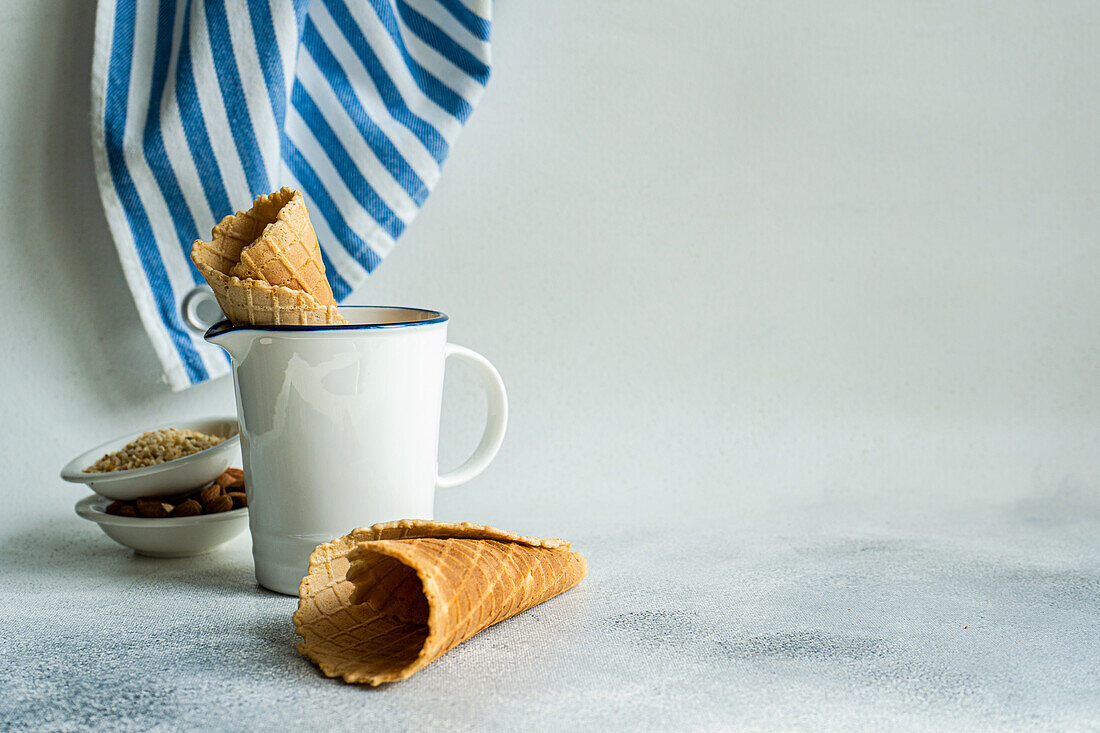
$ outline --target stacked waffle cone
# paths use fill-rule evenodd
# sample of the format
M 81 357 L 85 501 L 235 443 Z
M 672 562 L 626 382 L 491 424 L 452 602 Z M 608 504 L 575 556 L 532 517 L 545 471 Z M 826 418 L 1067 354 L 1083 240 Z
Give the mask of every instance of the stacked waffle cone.
M 578 584 L 587 572 L 587 562 L 563 540 L 534 538 L 475 524 L 454 524 L 423 520 L 402 520 L 360 529 L 317 548 L 310 557 L 308 574 L 301 583 L 299 606 L 293 618 L 298 633 L 303 639 L 297 648 L 329 677 L 340 677 L 348 682 L 374 685 L 406 679 L 455 646 L 484 629 L 547 600 Z
M 195 240 L 190 257 L 213 291 L 225 315 L 236 325 L 331 325 L 347 323 L 338 312 L 327 278 L 318 243 L 301 193 L 287 188 L 256 198 L 251 209 L 228 216 L 213 228 L 211 241 Z

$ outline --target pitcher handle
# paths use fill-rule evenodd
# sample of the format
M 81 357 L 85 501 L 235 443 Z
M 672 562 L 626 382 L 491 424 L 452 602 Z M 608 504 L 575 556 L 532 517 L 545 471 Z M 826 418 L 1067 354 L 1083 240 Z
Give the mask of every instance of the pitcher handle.
M 452 356 L 467 362 L 476 368 L 488 396 L 488 411 L 487 422 L 480 443 L 471 456 L 457 468 L 438 476 L 436 483 L 437 488 L 451 488 L 467 482 L 482 472 L 494 458 L 502 444 L 507 424 L 508 413 L 507 396 L 504 384 L 497 370 L 485 357 L 470 349 L 447 342 L 444 353 L 445 358 Z

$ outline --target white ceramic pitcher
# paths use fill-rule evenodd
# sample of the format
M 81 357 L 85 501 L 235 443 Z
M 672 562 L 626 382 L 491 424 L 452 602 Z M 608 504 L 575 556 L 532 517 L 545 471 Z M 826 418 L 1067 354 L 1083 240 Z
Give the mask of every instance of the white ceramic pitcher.
M 435 488 L 454 487 L 478 475 L 491 461 L 502 443 L 507 421 L 507 393 L 497 370 L 482 355 L 446 341 L 448 317 L 435 311 L 407 308 L 344 306 L 340 309 L 350 326 L 233 326 L 227 321 L 210 328 L 205 339 L 223 347 L 232 358 L 256 576 L 261 586 L 295 596 L 313 548 L 357 527 L 401 518 L 433 518 Z M 445 359 L 451 356 L 468 361 L 479 372 L 489 397 L 488 421 L 479 446 L 463 466 L 442 476 L 437 474 L 437 453 Z

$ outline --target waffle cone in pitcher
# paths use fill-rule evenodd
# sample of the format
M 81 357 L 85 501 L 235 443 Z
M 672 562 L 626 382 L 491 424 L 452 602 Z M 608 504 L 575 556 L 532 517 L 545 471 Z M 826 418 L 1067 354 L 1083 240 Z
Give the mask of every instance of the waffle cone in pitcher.
M 258 197 L 250 210 L 227 216 L 213 228 L 211 241 L 195 240 L 190 257 L 213 291 L 225 315 L 236 324 L 269 325 L 329 325 L 347 323 L 339 314 L 327 278 L 318 243 L 301 194 L 288 188 Z
M 360 529 L 316 548 L 310 558 L 308 575 L 301 581 L 299 606 L 292 619 L 302 639 L 297 650 L 319 666 L 326 676 L 373 685 L 406 679 L 452 648 L 491 625 L 522 612 L 575 586 L 587 574 L 587 562 L 563 540 L 534 538 L 476 524 L 455 524 L 424 520 L 402 520 Z

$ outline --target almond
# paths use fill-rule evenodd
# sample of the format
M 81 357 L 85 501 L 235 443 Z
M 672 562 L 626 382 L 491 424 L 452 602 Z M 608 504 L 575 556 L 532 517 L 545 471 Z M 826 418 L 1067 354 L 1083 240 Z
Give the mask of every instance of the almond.
M 108 514 L 115 515 L 121 515 L 124 508 L 129 507 L 132 511 L 133 507 L 128 502 L 122 501 L 114 501 L 106 507 L 104 511 Z
M 135 507 L 127 503 L 119 509 L 118 516 L 131 517 L 135 518 L 138 516 Z
M 226 495 L 222 495 L 215 498 L 203 506 L 202 514 L 212 514 L 227 511 L 233 508 L 233 499 Z
M 196 498 L 199 503 L 205 507 L 210 502 L 224 494 L 223 487 L 216 483 L 214 483 L 201 490 Z
M 229 468 L 221 474 L 215 479 L 215 483 L 227 490 L 231 488 L 242 488 L 244 484 L 243 470 L 238 468 Z
M 169 515 L 173 517 L 181 517 L 199 515 L 202 511 L 202 506 L 196 499 L 189 499 L 184 501 L 175 507 Z
M 225 494 L 233 500 L 233 507 L 234 509 L 247 506 L 247 501 L 245 492 L 237 491 L 230 491 Z
M 140 498 L 135 501 L 137 514 L 143 517 L 154 518 L 166 517 L 175 508 L 170 504 L 157 499 L 150 499 Z

